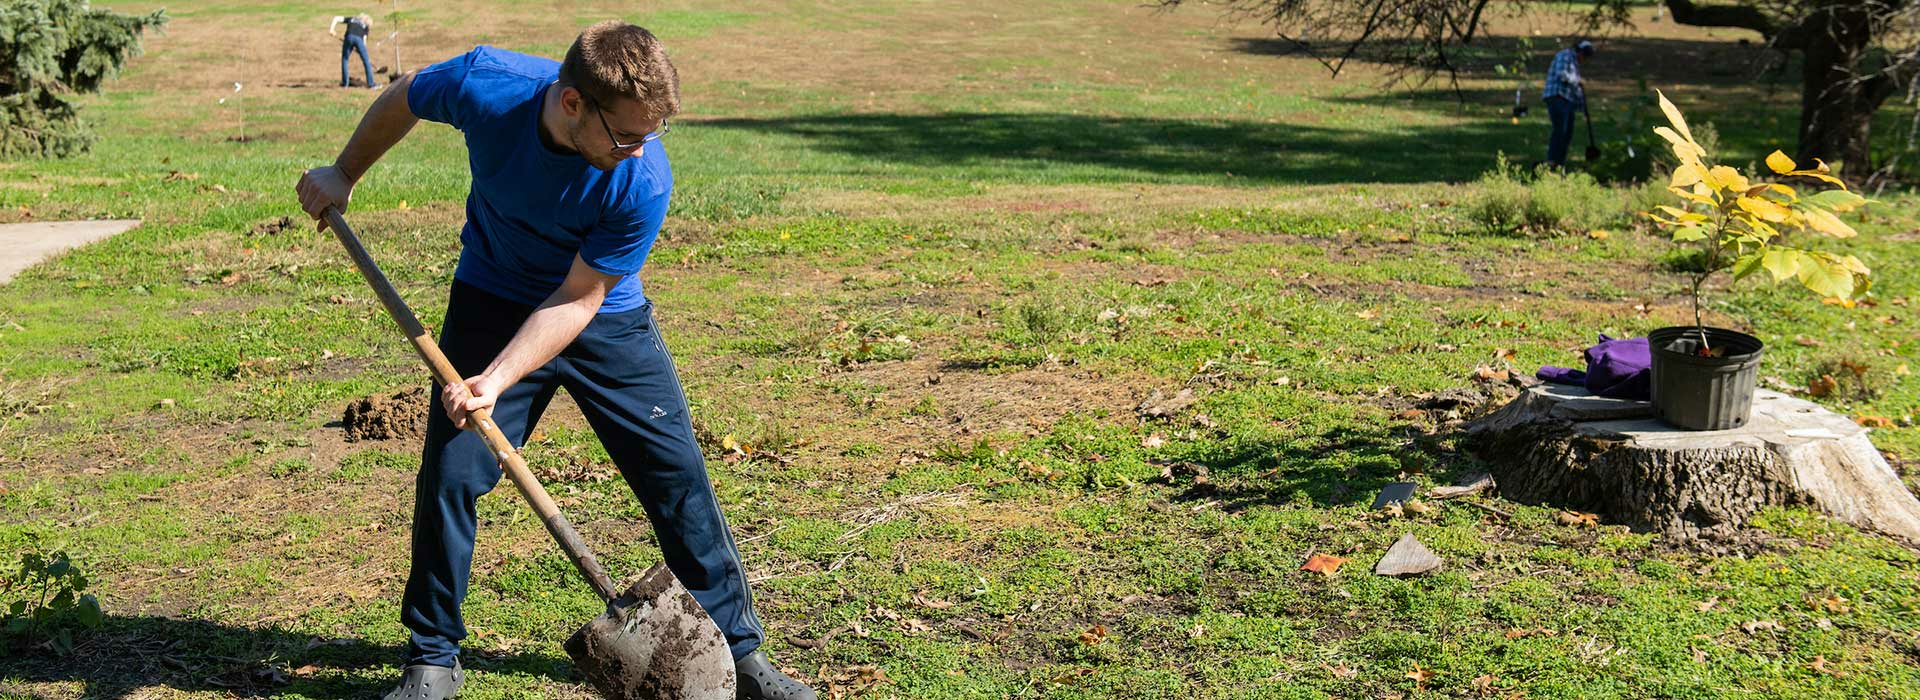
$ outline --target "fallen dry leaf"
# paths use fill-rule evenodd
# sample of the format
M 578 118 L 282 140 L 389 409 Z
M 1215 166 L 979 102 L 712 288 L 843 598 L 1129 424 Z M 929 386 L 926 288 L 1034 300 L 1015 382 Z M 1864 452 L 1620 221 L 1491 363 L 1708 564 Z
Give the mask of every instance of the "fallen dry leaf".
M 1559 512 L 1555 519 L 1558 524 L 1567 526 L 1580 527 L 1595 527 L 1598 523 L 1596 514 L 1568 510 Z
M 1424 687 L 1425 682 L 1437 675 L 1437 672 L 1421 667 L 1416 663 L 1414 670 L 1407 673 L 1405 677 L 1416 682 L 1416 687 Z
M 1485 694 L 1490 690 L 1495 678 L 1490 674 L 1484 674 L 1473 679 L 1471 684 L 1473 689 L 1478 693 Z
M 1321 667 L 1326 670 L 1335 677 L 1345 679 L 1352 678 L 1358 675 L 1358 671 L 1349 667 L 1343 663 L 1336 666 L 1330 666 L 1322 661 Z
M 1507 370 L 1501 369 L 1496 369 L 1486 366 L 1480 366 L 1475 369 L 1472 378 L 1477 381 L 1495 383 L 1503 383 L 1510 380 L 1511 374 Z
M 1827 661 L 1823 655 L 1819 655 L 1807 666 L 1813 671 L 1836 677 L 1842 676 L 1838 671 L 1827 668 Z
M 1101 624 L 1097 624 L 1092 627 L 1081 632 L 1078 638 L 1081 643 L 1088 646 L 1098 646 L 1106 641 L 1109 635 L 1107 629 Z
M 1712 610 L 1719 602 L 1719 598 L 1717 596 L 1695 604 L 1696 610 L 1699 612 L 1707 612 Z
M 1312 555 L 1306 563 L 1302 566 L 1301 570 L 1319 573 L 1330 577 L 1346 562 L 1351 560 L 1347 558 L 1317 553 Z
M 1436 508 L 1418 499 L 1410 499 L 1404 503 L 1403 507 L 1406 512 L 1418 515 L 1429 515 L 1438 512 Z
M 1881 429 L 1889 429 L 1894 427 L 1894 421 L 1885 416 L 1873 415 L 1858 415 L 1853 417 L 1854 422 L 1863 427 Z
M 912 597 L 912 601 L 918 606 L 938 610 L 954 607 L 955 603 L 942 600 L 928 598 L 921 594 L 917 593 Z
M 1829 396 L 1838 389 L 1838 382 L 1830 375 L 1823 374 L 1818 378 L 1809 381 L 1807 389 L 1808 395 L 1817 398 Z
M 1777 631 L 1785 628 L 1778 622 L 1771 620 L 1754 620 L 1740 624 L 1740 628 L 1748 634 L 1755 634 L 1761 631 Z

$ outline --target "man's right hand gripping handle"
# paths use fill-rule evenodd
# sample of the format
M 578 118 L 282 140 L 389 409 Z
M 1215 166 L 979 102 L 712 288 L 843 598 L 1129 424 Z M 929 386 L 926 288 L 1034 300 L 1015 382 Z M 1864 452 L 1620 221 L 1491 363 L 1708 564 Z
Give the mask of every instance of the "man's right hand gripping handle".
M 303 173 L 295 188 L 303 210 L 317 221 L 318 230 L 325 231 L 328 225 L 323 213 L 329 205 L 336 207 L 343 213 L 347 210 L 353 185 L 338 166 L 329 165 L 310 169 Z

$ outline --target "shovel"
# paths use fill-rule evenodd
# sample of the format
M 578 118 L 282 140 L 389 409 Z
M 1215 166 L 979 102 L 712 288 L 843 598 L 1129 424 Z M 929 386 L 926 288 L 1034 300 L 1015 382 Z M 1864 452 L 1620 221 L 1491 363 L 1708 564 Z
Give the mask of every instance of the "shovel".
M 1590 111 L 1583 99 L 1582 108 L 1586 123 L 1588 138 L 1588 144 L 1584 153 L 1586 161 L 1592 163 L 1601 157 L 1601 149 L 1598 147 L 1594 137 Z
M 500 465 L 545 524 L 549 532 L 591 586 L 607 604 L 607 610 L 576 632 L 564 645 L 579 670 L 610 700 L 732 700 L 737 692 L 732 656 L 725 639 L 711 618 L 664 564 L 655 564 L 635 583 L 623 591 L 616 589 L 591 552 L 530 471 L 524 460 L 484 410 L 470 413 L 469 429 L 476 430 L 494 453 Z M 323 211 L 328 224 L 361 273 L 442 386 L 463 380 L 385 276 L 335 207 Z

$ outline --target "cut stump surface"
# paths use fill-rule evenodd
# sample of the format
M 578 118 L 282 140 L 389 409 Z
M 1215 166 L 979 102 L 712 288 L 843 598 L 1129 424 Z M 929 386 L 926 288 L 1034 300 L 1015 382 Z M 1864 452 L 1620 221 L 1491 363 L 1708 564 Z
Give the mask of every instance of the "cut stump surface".
M 1601 514 L 1602 519 L 1681 540 L 1728 533 L 1745 525 L 1751 516 L 1767 506 L 1809 505 L 1847 523 L 1920 543 L 1920 504 L 1869 439 L 1869 430 L 1813 403 L 1768 390 L 1756 391 L 1752 418 L 1741 428 L 1721 431 L 1686 431 L 1654 419 L 1649 402 L 1596 397 L 1577 387 L 1548 384 L 1530 388 L 1501 409 L 1470 423 L 1467 443 L 1490 467 L 1502 496 L 1524 503 L 1546 504 Z

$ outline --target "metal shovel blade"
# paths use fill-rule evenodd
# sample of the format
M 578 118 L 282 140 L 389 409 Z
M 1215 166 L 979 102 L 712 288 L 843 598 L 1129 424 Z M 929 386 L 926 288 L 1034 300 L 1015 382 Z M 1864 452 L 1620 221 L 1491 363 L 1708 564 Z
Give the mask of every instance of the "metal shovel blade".
M 580 629 L 563 645 L 580 671 L 609 700 L 734 700 L 736 691 L 734 664 L 727 642 L 711 618 L 664 564 L 656 564 L 620 596 L 609 603 L 608 610 Z

